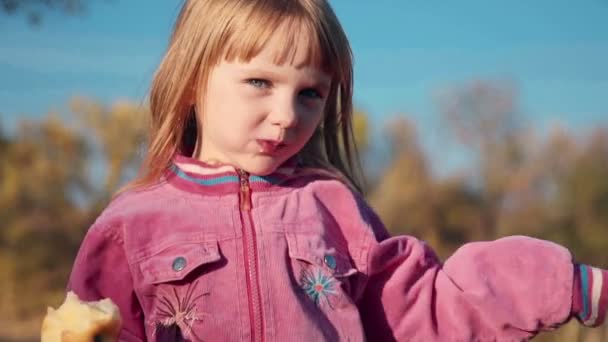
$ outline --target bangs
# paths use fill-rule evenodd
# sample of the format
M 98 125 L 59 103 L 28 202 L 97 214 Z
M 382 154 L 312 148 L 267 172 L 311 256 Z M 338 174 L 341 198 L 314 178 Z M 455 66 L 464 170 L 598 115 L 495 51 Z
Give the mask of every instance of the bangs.
M 257 5 L 252 7 L 250 12 L 236 19 L 227 29 L 225 46 L 223 54 L 223 58 L 228 61 L 238 60 L 242 62 L 248 62 L 259 54 L 269 40 L 276 35 L 281 35 L 280 39 L 284 42 L 283 47 L 275 52 L 274 62 L 278 65 L 299 63 L 296 67 L 307 65 L 321 69 L 334 77 L 335 73 L 331 65 L 338 65 L 336 49 L 329 44 L 330 39 L 324 39 L 327 35 L 320 24 L 307 17 L 303 9 L 292 3 L 291 5 L 286 4 L 281 8 Z M 303 60 L 296 61 L 296 56 L 304 56 Z

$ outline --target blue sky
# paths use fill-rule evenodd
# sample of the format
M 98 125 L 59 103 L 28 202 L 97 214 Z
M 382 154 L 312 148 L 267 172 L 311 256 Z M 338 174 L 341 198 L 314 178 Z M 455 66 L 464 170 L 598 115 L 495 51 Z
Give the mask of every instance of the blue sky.
M 434 94 L 447 86 L 465 83 L 473 79 L 509 80 L 518 86 L 525 121 L 543 128 L 559 122 L 575 130 L 584 131 L 600 124 L 608 124 L 608 0 L 584 0 L 576 2 L 570 0 L 500 1 L 463 0 L 450 2 L 433 0 L 332 0 L 333 5 L 351 41 L 355 56 L 355 103 L 368 113 L 376 126 L 395 113 L 405 113 L 419 125 L 423 143 L 436 157 L 442 150 L 443 134 L 438 127 Z M 11 128 L 18 117 L 40 117 L 50 110 L 63 111 L 68 100 L 75 95 L 86 95 L 109 103 L 124 98 L 140 102 L 144 100 L 152 74 L 162 55 L 180 0 L 111 0 L 91 2 L 88 15 L 69 17 L 56 13 L 47 13 L 40 28 L 29 27 L 22 16 L 0 17 L 0 112 L 3 126 Z

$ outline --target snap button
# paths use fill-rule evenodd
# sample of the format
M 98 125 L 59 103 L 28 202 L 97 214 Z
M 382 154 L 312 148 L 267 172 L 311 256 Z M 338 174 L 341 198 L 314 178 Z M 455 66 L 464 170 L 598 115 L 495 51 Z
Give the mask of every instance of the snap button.
M 176 258 L 175 258 L 172 265 L 172 269 L 177 272 L 178 272 L 184 269 L 185 268 L 187 263 L 185 258 L 181 256 Z
M 335 270 L 337 265 L 335 257 L 332 255 L 325 255 L 324 260 L 324 261 L 327 266 L 333 270 Z

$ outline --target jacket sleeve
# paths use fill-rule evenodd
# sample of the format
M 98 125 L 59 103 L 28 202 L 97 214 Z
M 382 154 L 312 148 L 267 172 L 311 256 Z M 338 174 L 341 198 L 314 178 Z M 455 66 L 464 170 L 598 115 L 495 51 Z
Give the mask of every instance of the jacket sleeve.
M 358 303 L 368 340 L 377 341 L 417 341 L 524 340 L 532 337 L 542 330 L 550 330 L 569 320 L 572 312 L 574 267 L 569 250 L 550 242 L 521 236 L 506 237 L 495 241 L 469 243 L 460 248 L 443 265 L 426 243 L 409 236 L 396 236 L 383 239 L 371 238 L 367 260 L 367 285 Z M 372 227 L 377 236 L 387 236 L 386 232 L 378 219 Z
M 82 243 L 74 264 L 68 284 L 68 291 L 72 291 L 78 295 L 81 300 L 91 301 L 109 298 L 119 307 L 122 320 L 122 326 L 119 340 L 128 342 L 145 341 L 144 323 L 142 310 L 134 291 L 131 275 L 121 240 L 118 233 L 110 228 L 96 223 L 88 232 Z
M 574 281 L 573 308 L 572 313 L 581 324 L 591 327 L 597 327 L 604 323 L 608 309 L 608 271 L 606 270 L 582 264 L 575 264 Z

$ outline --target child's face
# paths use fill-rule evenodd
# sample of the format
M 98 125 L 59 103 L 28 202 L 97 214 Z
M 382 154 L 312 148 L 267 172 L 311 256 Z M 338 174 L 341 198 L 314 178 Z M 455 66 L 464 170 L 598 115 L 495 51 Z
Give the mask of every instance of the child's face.
M 204 161 L 226 163 L 258 175 L 265 175 L 272 172 L 301 149 L 313 134 L 322 117 L 331 80 L 330 76 L 316 67 L 305 63 L 308 48 L 306 37 L 301 36 L 294 59 L 288 58 L 282 66 L 274 63 L 275 57 L 286 48 L 281 34 L 274 35 L 260 53 L 248 62 L 231 61 L 223 61 L 210 72 L 206 94 L 202 102 L 203 108 L 198 111 L 202 125 L 202 143 L 196 157 Z

